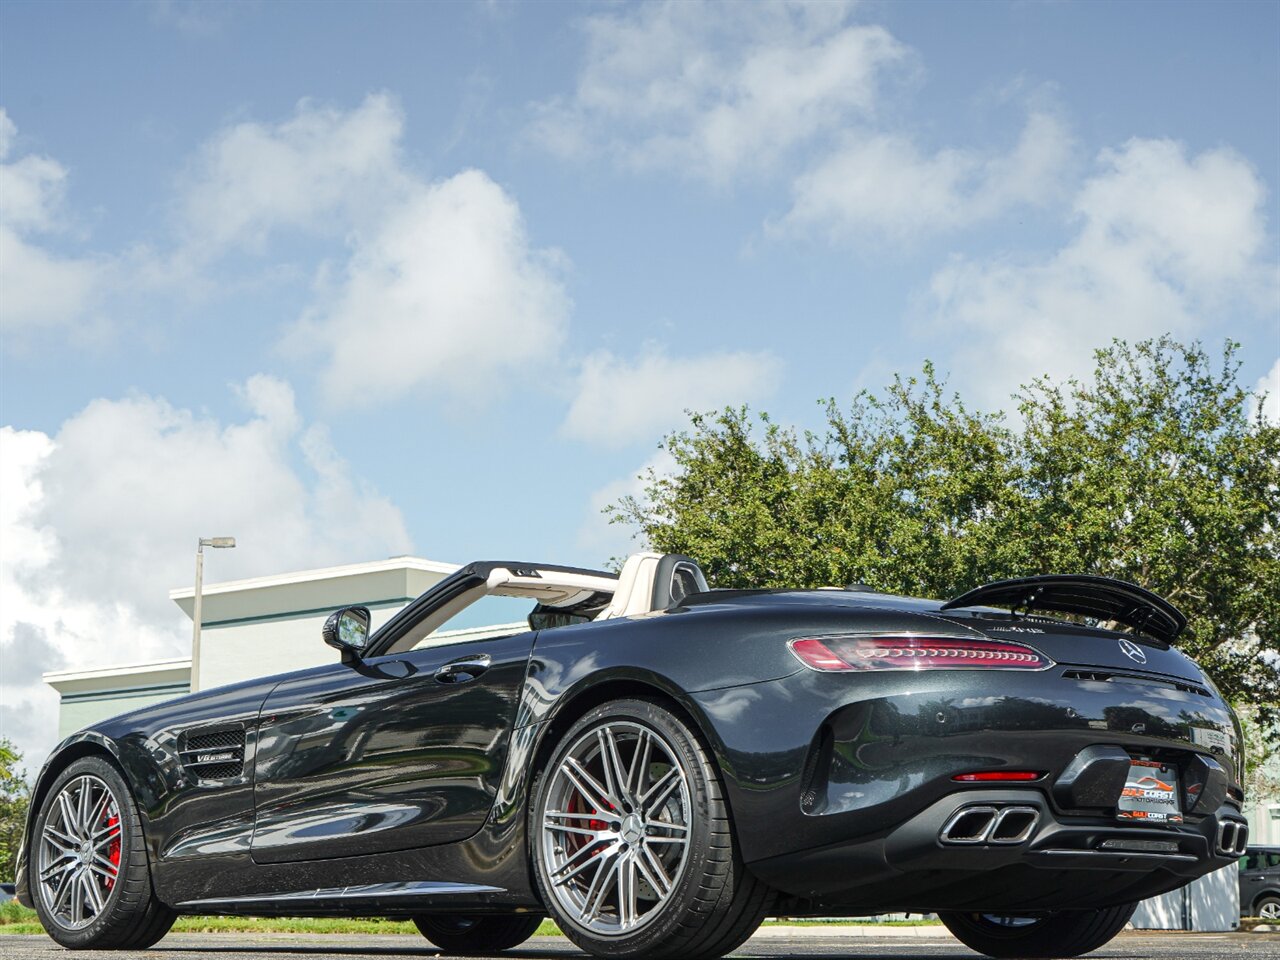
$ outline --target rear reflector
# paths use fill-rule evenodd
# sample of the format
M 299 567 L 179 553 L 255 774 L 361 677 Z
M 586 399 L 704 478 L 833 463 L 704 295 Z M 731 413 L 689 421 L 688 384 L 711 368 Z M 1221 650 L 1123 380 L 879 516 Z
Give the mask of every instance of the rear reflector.
M 1039 780 L 1045 774 L 1037 771 L 985 771 L 953 775 L 953 781 L 964 782 L 1009 782 L 1013 781 L 1020 782 Z
M 802 663 L 815 670 L 829 672 L 872 670 L 918 670 L 934 668 L 1042 670 L 1052 665 L 1052 661 L 1026 645 L 994 640 L 918 637 L 871 637 L 827 636 L 820 638 L 804 638 L 790 641 L 790 649 Z

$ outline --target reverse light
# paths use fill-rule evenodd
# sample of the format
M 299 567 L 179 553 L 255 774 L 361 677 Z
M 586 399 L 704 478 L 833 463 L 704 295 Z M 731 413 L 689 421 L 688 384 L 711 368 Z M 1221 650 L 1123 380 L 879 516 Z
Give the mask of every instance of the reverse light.
M 827 636 L 820 638 L 803 638 L 790 641 L 790 649 L 801 662 L 812 669 L 824 672 L 838 672 L 872 670 L 919 670 L 932 668 L 1042 670 L 1052 665 L 1051 660 L 1026 645 L 1003 641 L 912 636 L 861 637 L 853 636 Z
M 959 782 L 1023 782 L 1039 780 L 1044 774 L 1038 771 L 996 770 L 998 771 L 983 771 L 954 775 L 951 780 Z

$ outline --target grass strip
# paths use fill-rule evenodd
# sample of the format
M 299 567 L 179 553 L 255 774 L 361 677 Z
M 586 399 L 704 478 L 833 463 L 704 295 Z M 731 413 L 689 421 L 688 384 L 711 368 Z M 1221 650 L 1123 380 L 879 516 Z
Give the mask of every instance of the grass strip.
M 179 933 L 255 933 L 410 935 L 419 935 L 412 922 L 383 919 L 321 918 L 269 918 L 214 916 L 184 916 L 178 918 L 171 932 Z M 0 935 L 27 935 L 44 933 L 35 911 L 24 907 L 14 900 L 0 904 Z M 895 926 L 920 926 L 937 925 L 937 920 L 897 920 L 877 922 L 874 918 L 856 919 L 787 919 L 767 919 L 765 926 L 833 926 L 871 924 Z M 560 936 L 560 930 L 553 921 L 544 920 L 535 936 Z

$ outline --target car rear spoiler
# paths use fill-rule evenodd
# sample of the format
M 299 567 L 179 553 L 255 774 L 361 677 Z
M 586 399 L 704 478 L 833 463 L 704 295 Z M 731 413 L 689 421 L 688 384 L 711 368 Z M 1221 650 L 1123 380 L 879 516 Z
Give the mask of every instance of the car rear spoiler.
M 1187 618 L 1166 600 L 1134 584 L 1106 577 L 1083 575 L 1045 575 L 993 582 L 971 590 L 942 604 L 943 610 L 984 605 L 1007 607 L 1015 611 L 1041 610 L 1073 613 L 1122 624 L 1169 644 L 1186 628 Z

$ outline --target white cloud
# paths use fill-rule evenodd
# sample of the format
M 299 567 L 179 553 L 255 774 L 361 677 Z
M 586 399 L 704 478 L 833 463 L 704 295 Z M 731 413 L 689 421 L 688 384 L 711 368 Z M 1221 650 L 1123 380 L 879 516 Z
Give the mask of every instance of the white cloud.
M 1265 399 L 1262 404 L 1262 411 L 1266 419 L 1273 424 L 1280 425 L 1280 359 L 1279 357 L 1268 372 L 1259 379 L 1254 389 L 1255 395 L 1260 396 L 1265 395 Z M 1259 406 L 1255 402 L 1255 409 Z
M 531 247 L 517 202 L 481 171 L 469 170 L 436 184 L 416 184 L 369 234 L 356 239 L 350 261 L 340 279 L 323 285 L 316 304 L 285 341 L 292 351 L 322 349 L 328 356 L 322 378 L 330 400 L 343 405 L 361 405 L 398 397 L 421 385 L 475 395 L 555 355 L 568 324 L 569 300 L 560 279 L 561 255 Z
M 245 3 L 215 4 L 197 0 L 147 0 L 152 22 L 158 26 L 168 27 L 187 37 L 210 37 L 219 33 L 231 18 L 253 8 L 253 4 Z
M 1003 215 L 1016 206 L 1045 204 L 1058 198 L 1062 175 L 1071 155 L 1071 138 L 1064 124 L 1049 111 L 1033 109 L 1017 142 L 1006 151 L 988 148 L 924 150 L 885 103 L 887 84 L 919 74 L 916 55 L 881 26 L 855 22 L 856 4 L 778 1 L 741 4 L 667 2 L 626 6 L 585 18 L 586 55 L 573 95 L 534 104 L 531 137 L 552 153 L 569 158 L 603 155 L 625 170 L 664 170 L 721 186 L 751 177 L 774 177 L 791 182 L 791 210 L 765 227 L 776 236 L 818 233 L 839 242 L 854 238 L 905 240 L 966 227 Z
M 243 422 L 224 424 L 149 396 L 94 401 L 62 425 L 55 437 L 6 427 L 0 430 L 0 653 L 5 665 L 0 690 L 0 734 L 16 739 L 36 766 L 55 738 L 57 698 L 39 679 L 40 670 L 129 662 L 187 653 L 189 625 L 166 596 L 168 589 L 190 582 L 195 539 L 202 535 L 236 535 L 238 549 L 220 552 L 210 572 L 218 580 L 404 553 L 411 547 L 399 510 L 353 475 L 349 465 L 333 452 L 323 427 L 301 422 L 288 384 L 262 375 L 250 378 L 239 390 L 251 413 Z
M 32 329 L 78 325 L 87 330 L 97 326 L 94 296 L 104 278 L 104 266 L 87 259 L 61 257 L 30 241 L 0 224 L 0 331 L 28 331 Z
M 794 181 L 792 207 L 774 229 L 788 233 L 819 231 L 837 240 L 886 236 L 896 241 L 956 229 L 994 218 L 1019 205 L 1041 205 L 1057 197 L 1059 180 L 1070 155 L 1071 139 L 1064 125 L 1051 114 L 1032 113 L 1017 143 L 1008 154 L 948 148 L 926 156 L 909 137 L 893 134 L 848 133 L 842 146 Z
M 181 204 L 188 249 L 213 254 L 246 246 L 259 250 L 275 230 L 292 229 L 340 235 L 367 210 L 381 211 L 402 189 L 407 175 L 402 166 L 400 146 L 404 117 L 396 101 L 385 93 L 368 96 L 356 109 L 346 111 L 302 100 L 291 117 L 278 123 L 240 122 L 220 131 L 202 147 L 186 176 Z
M 167 298 L 213 295 L 217 261 L 232 254 L 268 254 L 272 238 L 289 234 L 343 244 L 344 260 L 321 262 L 316 270 L 314 303 L 283 338 L 294 355 L 321 353 L 324 394 L 340 406 L 370 404 L 401 396 L 424 384 L 458 396 L 496 390 L 554 355 L 564 339 L 571 305 L 561 277 L 568 260 L 559 251 L 532 246 L 517 201 L 480 170 L 468 170 L 432 184 L 415 173 L 402 155 L 403 115 L 393 97 L 376 93 L 346 112 L 305 100 L 282 122 L 238 122 L 218 132 L 197 153 L 184 175 L 176 203 L 178 235 L 169 246 L 135 248 L 126 255 L 69 261 L 29 241 L 28 234 L 56 229 L 65 169 L 46 157 L 28 156 L 0 165 L 0 321 L 8 328 L 71 322 L 84 331 L 103 329 L 120 297 L 143 295 L 151 307 Z M 0 161 L 12 151 L 16 130 L 0 111 Z
M 768 353 L 728 352 L 690 356 L 671 356 L 650 343 L 633 363 L 605 351 L 596 351 L 583 360 L 575 395 L 561 429 L 564 436 L 617 448 L 642 440 L 653 442 L 684 424 L 684 410 L 702 411 L 764 398 L 774 392 L 781 378 L 781 362 Z
M 604 509 L 629 496 L 642 499 L 651 477 L 672 476 L 676 471 L 676 459 L 663 447 L 637 469 L 626 476 L 609 482 L 591 494 L 586 512 L 577 532 L 577 547 L 586 556 L 595 558 L 592 562 L 604 562 L 610 559 L 624 557 L 647 546 L 634 540 L 634 529 L 626 524 L 611 523 Z
M 12 157 L 18 130 L 6 111 L 0 108 L 0 329 L 6 332 L 92 323 L 93 297 L 105 277 L 106 265 L 95 260 L 60 256 L 35 239 L 42 234 L 55 234 L 67 228 L 62 203 L 68 171 L 52 158 L 34 154 Z
M 852 3 L 763 2 L 732 4 L 667 2 L 644 4 L 586 18 L 585 25 L 587 56 L 574 95 L 537 104 L 532 134 L 542 145 L 560 155 L 573 156 L 602 151 L 626 168 L 660 168 L 719 183 L 769 168 L 798 147 L 851 120 L 873 115 L 884 73 L 907 58 L 909 51 L 881 27 L 849 23 Z
M 1078 232 L 1060 249 L 1048 257 L 1007 256 L 982 261 L 958 257 L 933 276 L 930 289 L 935 321 L 930 334 L 955 337 L 954 378 L 989 403 L 1008 405 L 1010 390 L 1044 372 L 1059 378 L 1086 373 L 1094 349 L 1115 337 L 1133 340 L 1169 332 L 1181 337 L 1194 336 L 1209 318 L 1233 305 L 1255 311 L 1274 298 L 1274 282 L 1263 263 L 1265 187 L 1249 163 L 1227 149 L 1214 149 L 1189 158 L 1183 146 L 1170 140 L 1131 139 L 1120 149 L 1100 153 L 1097 173 L 1082 186 L 1073 203 Z
M 302 101 L 292 116 L 278 123 L 242 122 L 223 130 L 203 148 L 188 174 L 182 206 L 187 243 L 177 258 L 196 264 L 233 250 L 264 250 L 273 234 L 295 232 L 347 241 L 345 261 L 324 262 L 317 272 L 313 302 L 282 339 L 286 351 L 295 356 L 321 355 L 320 374 L 325 397 L 338 406 L 366 406 L 400 397 L 424 385 L 438 392 L 468 395 L 499 389 L 506 381 L 554 355 L 564 338 L 570 306 L 560 275 L 564 259 L 557 251 L 532 247 L 517 201 L 480 170 L 468 170 L 434 183 L 419 177 L 402 156 L 403 115 L 393 98 L 379 93 L 349 112 Z
M 0 109 L 0 326 L 8 331 L 67 326 L 79 333 L 101 333 L 119 313 L 121 298 L 144 292 L 149 300 L 207 294 L 216 289 L 208 280 L 213 262 L 230 253 L 263 253 L 270 238 L 289 231 L 340 242 L 349 232 L 375 223 L 395 209 L 414 182 L 401 157 L 402 114 L 395 99 L 375 93 L 349 112 L 303 100 L 290 117 L 277 123 L 239 122 L 220 130 L 200 148 L 182 176 L 175 202 L 175 234 L 169 241 L 86 257 L 61 256 L 38 236 L 68 233 L 70 224 L 62 202 L 68 173 L 55 159 L 33 154 L 13 157 L 17 128 Z

